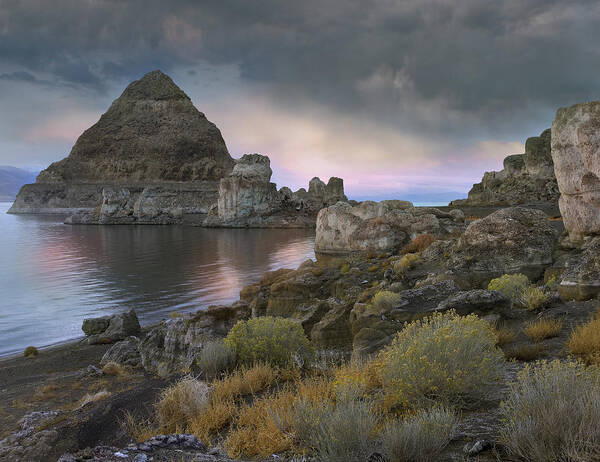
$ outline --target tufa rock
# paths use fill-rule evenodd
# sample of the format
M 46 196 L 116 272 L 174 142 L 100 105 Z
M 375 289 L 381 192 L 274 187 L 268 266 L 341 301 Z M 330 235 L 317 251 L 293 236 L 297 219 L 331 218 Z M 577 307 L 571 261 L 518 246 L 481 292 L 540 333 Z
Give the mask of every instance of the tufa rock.
M 600 101 L 579 104 L 566 108 L 560 108 L 553 123 L 552 134 L 552 154 L 560 195 L 559 205 L 566 230 L 574 241 L 581 241 L 585 236 L 600 235 Z
M 524 154 L 510 155 L 504 159 L 503 170 L 496 172 L 485 172 L 481 182 L 473 185 L 466 199 L 452 201 L 450 205 L 467 206 L 499 206 L 516 205 L 528 203 L 537 203 L 556 204 L 559 194 L 551 153 L 551 130 L 547 129 L 538 137 L 531 137 L 526 140 Z
M 363 251 L 382 252 L 396 250 L 408 242 L 418 234 L 427 233 L 442 236 L 464 228 L 464 216 L 461 211 L 443 212 L 434 208 L 414 208 L 411 202 L 390 200 L 381 202 L 365 201 L 353 206 L 347 203 L 340 202 L 320 211 L 317 218 L 317 226 L 315 242 L 315 252 L 323 254 L 344 254 Z
M 469 288 L 486 287 L 490 280 L 504 274 L 523 273 L 533 280 L 537 279 L 543 274 L 544 268 L 553 262 L 552 253 L 558 234 L 550 224 L 545 214 L 539 210 L 522 207 L 513 207 L 499 210 L 482 219 L 472 222 L 449 252 L 449 257 L 445 261 L 446 267 L 453 273 L 453 277 L 464 287 Z
M 149 331 L 144 340 L 138 345 L 142 364 L 145 370 L 155 373 L 164 378 L 173 373 L 187 371 L 193 366 L 198 355 L 206 342 L 215 338 L 224 337 L 238 320 L 247 319 L 251 316 L 251 309 L 245 302 L 239 301 L 230 306 L 209 306 L 206 310 L 200 311 L 193 315 L 168 320 Z
M 125 339 L 126 337 L 137 334 L 141 331 L 140 325 L 134 309 L 132 309 L 128 312 L 96 318 L 92 318 L 84 319 L 82 326 L 82 330 L 86 335 L 89 344 L 110 343 Z
M 581 252 L 569 258 L 566 264 L 566 269 L 562 275 L 562 279 L 558 289 L 560 295 L 563 300 L 586 300 L 595 297 L 600 291 L 600 237 L 596 237 L 583 245 Z
M 118 220 L 120 212 L 127 215 L 135 196 L 147 186 L 169 185 L 173 182 L 203 184 L 195 199 L 206 207 L 216 200 L 217 181 L 231 172 L 234 165 L 218 128 L 196 109 L 187 95 L 166 75 L 159 71 L 153 71 L 128 86 L 120 97 L 115 100 L 98 122 L 84 132 L 78 139 L 67 158 L 52 164 L 39 174 L 35 184 L 23 186 L 9 212 L 13 213 L 57 213 L 91 211 L 102 202 L 103 213 Z M 101 197 L 104 187 L 134 188 L 128 192 L 121 190 L 111 197 Z M 209 200 L 202 195 L 207 188 L 211 191 Z M 80 222 L 95 221 L 89 218 Z
M 399 293 L 397 299 L 391 304 L 356 303 L 350 314 L 350 322 L 353 334 L 353 351 L 357 354 L 370 354 L 389 344 L 397 332 L 403 328 L 404 323 L 419 319 L 437 310 L 439 303 L 461 290 L 454 281 L 447 280 L 419 288 L 406 290 Z
M 100 364 L 103 366 L 108 363 L 112 362 L 123 365 L 133 367 L 137 367 L 141 365 L 141 356 L 139 350 L 139 344 L 140 342 L 138 338 L 134 336 L 130 336 L 125 339 L 114 344 L 107 350 L 101 359 Z

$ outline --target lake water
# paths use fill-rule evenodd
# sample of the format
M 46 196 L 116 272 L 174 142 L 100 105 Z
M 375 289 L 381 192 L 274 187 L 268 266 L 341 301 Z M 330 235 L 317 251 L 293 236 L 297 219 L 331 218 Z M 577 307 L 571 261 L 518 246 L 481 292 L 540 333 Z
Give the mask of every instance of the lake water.
M 308 258 L 314 258 L 314 230 L 283 230 L 211 229 L 177 226 L 65 226 L 58 217 L 5 214 L 11 203 L 0 203 L 0 356 L 21 351 L 28 345 L 44 346 L 81 336 L 81 323 L 84 318 L 119 312 L 135 308 L 143 326 L 168 317 L 171 311 L 195 311 L 212 304 L 229 303 L 237 299 L 241 288 L 260 279 L 263 272 L 283 267 L 294 268 Z

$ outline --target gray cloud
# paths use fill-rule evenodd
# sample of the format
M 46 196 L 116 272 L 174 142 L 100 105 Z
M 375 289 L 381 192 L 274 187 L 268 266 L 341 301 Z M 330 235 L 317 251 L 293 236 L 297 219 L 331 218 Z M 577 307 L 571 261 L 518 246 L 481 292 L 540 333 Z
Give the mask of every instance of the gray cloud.
M 164 1 L 156 0 L 97 0 L 89 2 L 74 0 L 0 0 L 0 81 L 19 80 L 27 84 L 74 88 L 88 99 L 95 94 L 102 103 L 115 87 L 156 68 L 185 77 L 203 79 L 198 66 L 231 66 L 240 85 L 255 88 L 283 107 L 318 104 L 330 110 L 418 135 L 447 141 L 460 148 L 490 138 L 506 141 L 521 141 L 549 126 L 557 107 L 600 97 L 600 4 L 595 0 L 507 0 L 502 2 L 474 0 L 344 0 L 288 2 L 269 0 L 250 2 L 243 0 Z

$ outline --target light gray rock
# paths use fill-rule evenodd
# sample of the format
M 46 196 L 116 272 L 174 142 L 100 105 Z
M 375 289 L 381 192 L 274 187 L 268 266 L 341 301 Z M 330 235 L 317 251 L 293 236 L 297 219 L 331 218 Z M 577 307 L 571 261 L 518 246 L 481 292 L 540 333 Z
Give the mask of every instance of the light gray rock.
M 511 306 L 512 304 L 510 300 L 499 292 L 480 289 L 466 291 L 462 291 L 452 295 L 437 306 L 436 311 L 442 312 L 450 310 L 454 310 L 460 315 L 476 314 L 480 316 L 485 316 L 491 313 L 500 314 L 505 316 L 510 315 Z
M 123 340 L 116 343 L 107 350 L 101 359 L 100 364 L 104 365 L 110 362 L 132 367 L 137 367 L 141 365 L 141 356 L 139 350 L 139 339 L 133 335 Z
M 364 201 L 355 206 L 342 202 L 321 210 L 318 215 L 315 243 L 315 252 L 323 254 L 343 254 L 368 251 L 380 252 L 396 250 L 419 234 L 428 233 L 438 236 L 444 236 L 452 232 L 464 229 L 464 215 L 444 212 L 434 208 L 414 208 L 410 202 L 402 201 Z
M 565 227 L 573 240 L 580 241 L 586 236 L 600 234 L 600 101 L 579 104 L 566 108 L 560 108 L 553 123 L 552 134 L 552 153 L 558 185 L 561 194 L 559 204 Z

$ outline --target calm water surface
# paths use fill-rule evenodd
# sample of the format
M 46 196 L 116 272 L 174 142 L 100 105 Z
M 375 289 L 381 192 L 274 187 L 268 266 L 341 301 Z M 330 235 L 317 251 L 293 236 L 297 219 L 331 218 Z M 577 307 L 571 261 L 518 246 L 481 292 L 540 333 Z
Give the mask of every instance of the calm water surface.
M 83 318 L 108 314 L 135 308 L 142 324 L 149 324 L 167 318 L 170 311 L 194 311 L 212 304 L 227 303 L 236 300 L 242 286 L 258 281 L 263 272 L 283 267 L 294 268 L 308 258 L 313 258 L 314 232 L 310 230 L 246 230 L 208 229 L 174 226 L 65 226 L 59 218 L 5 214 L 11 203 L 0 203 L 0 356 L 20 351 L 28 345 L 44 346 L 81 336 L 80 326 Z

